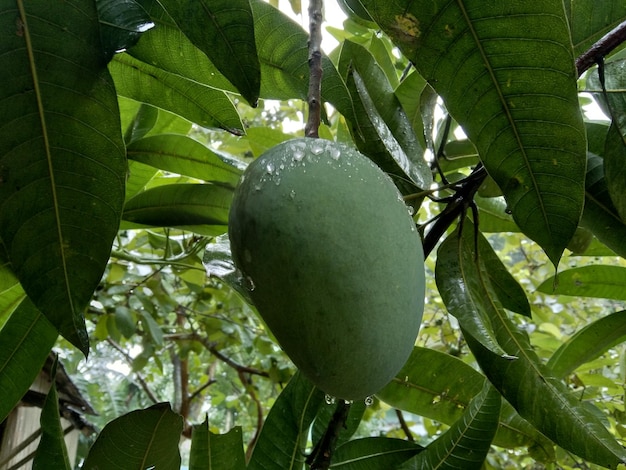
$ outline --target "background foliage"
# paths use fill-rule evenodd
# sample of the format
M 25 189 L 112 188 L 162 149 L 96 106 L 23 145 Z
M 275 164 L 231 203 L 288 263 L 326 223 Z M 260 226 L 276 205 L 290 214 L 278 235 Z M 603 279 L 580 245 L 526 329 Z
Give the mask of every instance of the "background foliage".
M 246 164 L 277 143 L 302 134 L 308 83 L 307 32 L 275 5 L 259 0 L 65 0 L 52 7 L 45 0 L 13 0 L 0 4 L 0 331 L 0 416 L 3 420 L 26 391 L 53 347 L 100 415 L 93 418 L 101 432 L 83 443 L 84 468 L 181 468 L 249 469 L 299 469 L 333 450 L 324 467 L 347 469 L 480 468 L 615 468 L 626 462 L 625 437 L 626 242 L 624 52 L 617 46 L 604 65 L 581 74 L 580 59 L 593 44 L 626 19 L 626 6 L 616 1 L 515 2 L 339 0 L 347 17 L 342 29 L 328 28 L 339 44 L 322 59 L 325 114 L 320 136 L 354 145 L 392 176 L 420 227 L 428 256 L 426 312 L 413 355 L 396 378 L 368 403 L 335 403 L 298 374 L 259 320 L 230 258 L 226 222 L 233 190 Z M 35 462 L 56 454 L 55 468 L 67 468 L 53 387 L 41 418 L 44 435 Z M 282 9 L 299 15 L 302 6 L 295 0 Z

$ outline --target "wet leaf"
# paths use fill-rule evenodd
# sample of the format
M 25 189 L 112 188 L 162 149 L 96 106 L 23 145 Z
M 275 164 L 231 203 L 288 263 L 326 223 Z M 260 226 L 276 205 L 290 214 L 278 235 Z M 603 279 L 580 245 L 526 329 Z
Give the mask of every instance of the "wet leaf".
M 443 99 L 448 110 L 476 146 L 485 166 L 504 194 L 515 221 L 522 231 L 541 246 L 555 266 L 576 229 L 583 208 L 586 140 L 577 94 L 577 80 L 569 27 L 562 4 L 535 0 L 516 3 L 506 2 L 485 3 L 475 0 L 453 2 L 428 0 L 388 2 L 361 0 L 369 13 Z
M 96 0 L 100 25 L 100 32 L 105 56 L 109 61 L 115 53 L 121 52 L 136 44 L 142 34 L 152 28 L 154 24 L 146 11 L 139 3 L 134 0 Z
M 346 79 L 355 102 L 356 113 L 354 122 L 351 122 L 353 137 L 359 149 L 377 163 L 383 170 L 391 175 L 399 187 L 405 187 L 404 180 L 409 179 L 418 188 L 424 189 L 429 188 L 432 181 L 432 173 L 423 157 L 425 151 L 415 134 L 411 123 L 395 94 L 384 73 L 371 54 L 364 47 L 346 40 L 342 46 L 339 68 Z
M 300 26 L 277 9 L 262 0 L 250 0 L 254 17 L 255 33 L 258 53 L 261 64 L 261 97 L 267 99 L 278 99 L 285 100 L 297 98 L 306 100 L 308 92 L 308 78 L 309 74 L 308 55 L 308 35 Z M 323 54 L 322 59 L 322 100 L 330 103 L 346 117 L 352 119 L 354 112 L 349 94 L 344 82 L 328 57 Z
M 473 225 L 468 221 L 464 221 L 464 229 L 461 236 L 455 231 L 447 237 L 438 249 L 435 274 L 438 289 L 445 305 L 449 312 L 456 317 L 463 329 L 495 354 L 512 359 L 502 348 L 498 343 L 490 320 L 501 304 L 489 280 L 489 274 L 482 264 L 476 265 L 476 251 L 474 247 L 474 234 Z

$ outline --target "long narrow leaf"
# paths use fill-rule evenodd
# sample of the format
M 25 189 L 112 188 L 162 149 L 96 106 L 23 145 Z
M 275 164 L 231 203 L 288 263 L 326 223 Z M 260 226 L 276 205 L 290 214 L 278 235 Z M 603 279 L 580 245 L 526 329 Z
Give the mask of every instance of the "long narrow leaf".
M 197 0 L 192 2 L 179 0 L 160 0 L 161 4 L 177 23 L 179 27 L 194 44 L 207 55 L 225 77 L 234 84 L 240 93 L 252 106 L 256 106 L 260 91 L 261 71 L 256 49 L 253 19 L 249 0 Z
M 0 30 L 7 32 L 0 43 L 0 104 L 0 220 L 0 235 L 15 273 L 27 294 L 63 336 L 87 354 L 89 345 L 84 323 L 83 311 L 102 276 L 119 223 L 124 196 L 125 158 L 115 89 L 106 68 L 100 42 L 98 19 L 94 2 L 70 0 L 51 7 L 46 0 L 3 2 L 0 8 Z
M 279 468 L 283 470 L 301 470 L 305 459 L 304 450 L 308 434 L 309 427 L 324 399 L 324 394 L 313 385 L 298 372 L 289 382 L 274 404 L 264 424 L 258 441 L 255 446 L 247 470 L 273 470 Z
M 498 424 L 502 398 L 498 391 L 486 381 L 483 389 L 472 401 L 462 417 L 443 434 L 426 447 L 424 451 L 398 468 L 402 470 L 425 470 L 442 469 L 455 470 L 461 468 L 465 470 L 481 469 L 488 452 Z
M 464 332 L 464 336 L 485 375 L 522 417 L 532 424 L 541 432 L 560 446 L 591 462 L 611 468 L 616 468 L 619 463 L 626 462 L 626 451 L 621 447 L 587 404 L 581 402 L 573 396 L 563 382 L 559 381 L 541 361 L 533 349 L 526 334 L 520 331 L 509 318 L 505 310 L 493 298 L 495 307 L 490 313 L 493 329 L 499 344 L 510 355 L 518 358 L 514 360 L 508 360 L 487 349 L 469 333 Z M 476 290 L 473 295 L 488 298 L 494 295 L 488 284 L 469 283 L 463 286 L 468 290 Z M 474 241 L 472 236 L 462 236 L 462 251 L 474 253 Z M 484 269 L 474 264 L 474 270 L 478 271 Z
M 308 35 L 300 26 L 274 7 L 262 0 L 250 0 L 254 19 L 256 40 L 262 75 L 261 88 L 261 97 L 268 99 L 288 99 L 299 98 L 306 101 L 308 90 L 309 67 L 308 62 Z M 329 58 L 323 54 L 322 59 L 322 99 L 330 103 L 349 119 L 353 119 L 354 113 L 350 97 L 345 84 Z
M 155 26 L 145 9 L 136 0 L 96 0 L 100 25 L 101 38 L 105 56 L 109 59 L 116 53 L 124 50 L 136 44 L 141 34 Z
M 480 270 L 475 269 L 475 250 L 463 250 L 464 239 L 473 237 L 473 225 L 466 221 L 464 227 L 463 235 L 459 236 L 458 231 L 453 232 L 440 246 L 438 250 L 435 273 L 437 286 L 448 311 L 457 318 L 464 330 L 491 351 L 501 356 L 509 356 L 498 343 L 490 319 L 501 305 L 493 292 L 485 297 L 485 290 L 492 289 L 488 274 L 486 269 Z
M 351 41 L 345 41 L 342 46 L 339 67 L 347 81 L 349 89 L 356 101 L 355 106 L 357 110 L 355 122 L 351 122 L 353 138 L 360 150 L 374 160 L 383 170 L 399 179 L 396 184 L 400 183 L 403 179 L 409 178 L 418 188 L 427 189 L 432 182 L 432 172 L 424 160 L 424 150 L 414 132 L 410 121 L 382 70 L 373 57 L 365 48 Z
M 58 336 L 56 329 L 36 308 L 27 297 L 20 304 L 0 331 L 0 390 L 2 390 L 2 400 L 0 400 L 0 420 L 4 420 L 9 413 L 23 396 L 35 380 Z
M 584 327 L 558 348 L 547 363 L 556 377 L 562 378 L 574 371 L 577 367 L 598 357 L 612 347 L 626 340 L 626 311 L 620 311 L 599 319 Z
M 540 292 L 556 295 L 565 295 L 581 297 L 590 297 L 620 300 L 626 300 L 626 268 L 620 266 L 602 265 L 590 265 L 566 270 L 559 273 L 556 285 L 553 278 L 547 279 L 540 284 L 537 289 Z
M 161 108 L 168 110 L 204 127 L 221 128 L 235 134 L 243 134 L 243 126 L 234 105 L 222 90 L 215 89 L 181 76 L 166 71 L 136 59 L 128 54 L 117 54 L 108 66 L 114 78 L 117 90 L 120 95 Z
M 445 101 L 447 108 L 475 145 L 485 166 L 504 194 L 516 222 L 524 233 L 541 245 L 555 266 L 576 229 L 583 209 L 586 141 L 584 128 L 577 95 L 577 80 L 569 27 L 562 3 L 533 0 L 521 2 L 485 2 L 478 0 L 463 0 L 452 2 L 445 0 L 402 0 L 391 2 L 361 0 L 369 13 Z
M 55 381 L 56 371 L 56 363 L 55 361 L 51 376 L 53 380 L 41 411 L 40 424 L 42 433 L 33 462 L 32 470 L 45 470 L 49 469 L 62 470 L 69 470 L 72 468 L 70 464 L 64 437 L 64 431 L 61 422 L 61 417 L 59 411 L 59 404 Z
M 228 222 L 228 212 L 233 192 L 231 188 L 208 184 L 170 184 L 149 189 L 138 194 L 127 202 L 124 212 L 124 220 L 140 224 L 164 227 L 192 226 L 197 225 L 220 226 L 226 226 Z
M 237 93 L 236 89 L 222 74 L 203 52 L 194 45 L 183 33 L 174 21 L 156 1 L 150 1 L 150 16 L 156 27 L 142 35 L 141 41 L 127 52 L 138 60 L 156 67 L 167 72 L 174 73 L 186 78 L 217 89 Z
M 588 166 L 585 184 L 586 186 L 585 207 L 581 221 L 581 226 L 589 230 L 604 244 L 620 256 L 626 257 L 626 226 L 618 215 L 609 195 L 606 180 L 604 174 L 604 166 L 603 159 L 590 153 L 588 159 Z
M 169 134 L 161 134 L 136 140 L 127 147 L 127 154 L 129 158 L 167 171 L 197 178 L 210 182 L 218 182 L 227 184 L 232 187 L 236 186 L 242 172 L 238 167 L 226 162 L 223 158 L 199 142 L 183 135 Z

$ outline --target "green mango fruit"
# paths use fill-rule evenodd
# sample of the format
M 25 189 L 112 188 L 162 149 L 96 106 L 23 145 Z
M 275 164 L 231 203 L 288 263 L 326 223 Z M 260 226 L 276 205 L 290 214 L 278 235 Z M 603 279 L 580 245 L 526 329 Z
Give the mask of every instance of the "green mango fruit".
M 319 388 L 331 396 L 349 400 L 361 399 L 377 392 L 393 378 L 405 363 L 413 348 L 423 313 L 425 280 L 423 251 L 420 239 L 408 209 L 390 178 L 370 160 L 350 147 L 321 139 L 305 138 L 284 142 L 266 152 L 248 166 L 235 192 L 229 216 L 229 235 L 234 262 L 243 275 L 251 297 L 261 316 L 281 346 L 297 367 Z

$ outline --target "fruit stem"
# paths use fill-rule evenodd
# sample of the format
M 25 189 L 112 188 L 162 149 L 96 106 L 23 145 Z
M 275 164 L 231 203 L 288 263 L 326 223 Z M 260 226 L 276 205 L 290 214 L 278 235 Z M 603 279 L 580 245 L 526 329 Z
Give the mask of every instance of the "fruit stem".
M 305 128 L 305 137 L 319 137 L 319 128 L 321 120 L 321 84 L 323 71 L 322 64 L 321 39 L 322 41 L 321 29 L 323 18 L 323 0 L 310 0 L 308 9 L 310 38 L 308 43 L 309 51 L 308 61 L 309 67 L 309 84 L 307 102 L 308 100 L 309 113 L 307 122 Z
M 351 402 L 340 399 L 333 415 L 324 434 L 320 439 L 311 453 L 307 458 L 306 462 L 309 466 L 310 470 L 328 470 L 330 466 L 332 455 L 338 439 L 340 431 L 346 426 L 346 422 L 351 406 Z

